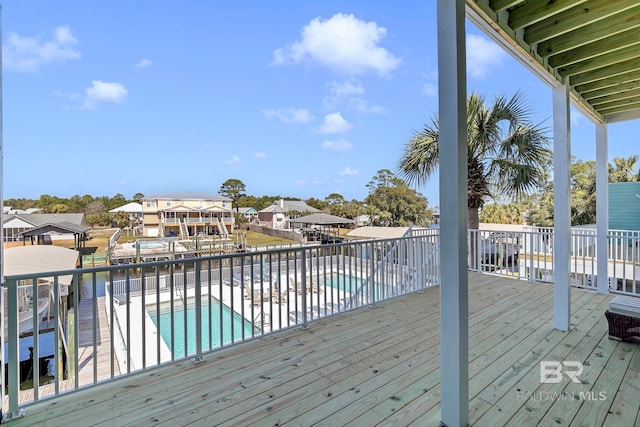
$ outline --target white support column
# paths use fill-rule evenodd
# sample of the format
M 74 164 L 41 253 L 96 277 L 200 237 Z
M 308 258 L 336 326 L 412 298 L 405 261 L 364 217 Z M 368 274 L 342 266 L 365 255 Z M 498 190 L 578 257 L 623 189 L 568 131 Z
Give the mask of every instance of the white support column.
M 554 137 L 554 236 L 553 249 L 554 271 L 554 328 L 564 331 L 568 331 L 570 322 L 570 195 L 570 162 L 571 158 L 570 141 L 570 109 L 568 83 L 553 89 L 553 115 Z
M 3 86 L 2 71 L 2 46 L 0 42 L 0 201 L 0 205 L 4 206 L 3 180 L 3 95 L 2 90 Z M 0 316 L 0 343 L 2 343 L 3 348 L 0 354 L 0 366 L 2 370 L 0 372 L 0 422 L 3 417 L 3 412 L 2 408 L 5 400 L 5 390 L 4 367 L 6 362 L 4 355 L 4 344 L 6 337 L 4 337 L 5 325 L 4 314 Z M 4 311 L 5 304 L 4 255 L 4 218 L 3 209 L 0 213 L 0 303 L 1 311 Z M 2 5 L 0 5 L 0 40 L 2 40 Z
M 438 0 L 437 7 L 439 98 L 439 191 L 441 215 L 440 235 L 447 237 L 440 239 L 441 249 L 440 323 L 441 423 L 447 426 L 467 426 L 469 421 L 468 324 L 467 211 L 467 155 L 466 132 L 466 87 L 465 0 Z
M 596 256 L 597 260 L 597 289 L 598 293 L 608 293 L 609 289 L 608 268 L 608 128 L 607 124 L 596 124 L 596 204 L 597 252 Z

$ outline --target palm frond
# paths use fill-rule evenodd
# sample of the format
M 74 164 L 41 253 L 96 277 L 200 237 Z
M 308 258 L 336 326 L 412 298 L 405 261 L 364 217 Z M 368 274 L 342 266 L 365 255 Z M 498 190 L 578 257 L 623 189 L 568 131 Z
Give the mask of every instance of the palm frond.
M 430 126 L 426 126 L 421 132 L 414 132 L 414 136 L 410 140 L 405 146 L 403 155 L 400 160 L 398 166 L 401 175 L 408 183 L 420 186 L 425 184 L 430 176 L 434 173 L 437 167 L 439 158 L 439 139 L 438 120 L 434 118 Z

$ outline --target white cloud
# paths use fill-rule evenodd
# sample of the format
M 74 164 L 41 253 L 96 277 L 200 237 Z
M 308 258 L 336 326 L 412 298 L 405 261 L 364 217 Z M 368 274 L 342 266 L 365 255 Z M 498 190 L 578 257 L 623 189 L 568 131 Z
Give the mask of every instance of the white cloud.
M 386 35 L 387 30 L 373 22 L 365 22 L 352 15 L 338 13 L 326 20 L 317 17 L 301 30 L 301 39 L 284 48 L 275 50 L 273 64 L 278 65 L 308 61 L 315 62 L 335 71 L 352 75 L 362 74 L 368 71 L 374 71 L 383 76 L 387 75 L 400 65 L 401 60 L 379 45 Z
M 263 159 L 267 157 L 267 155 L 265 153 L 261 152 L 256 152 L 254 155 L 256 158 Z
M 323 99 L 323 102 L 325 109 L 333 109 L 344 104 L 351 110 L 368 113 L 385 113 L 385 108 L 378 106 L 370 106 L 367 101 L 361 97 L 365 92 L 364 88 L 359 85 L 355 85 L 349 82 L 342 83 L 332 82 L 330 86 L 330 92 L 328 96 Z
M 52 39 L 47 41 L 42 41 L 35 37 L 22 37 L 16 33 L 10 33 L 4 46 L 3 51 L 3 65 L 8 69 L 19 71 L 32 72 L 36 71 L 41 67 L 53 63 L 62 63 L 74 59 L 80 58 L 81 53 L 72 47 L 79 42 L 73 35 L 68 26 L 61 26 L 56 28 Z
M 422 92 L 426 95 L 432 97 L 432 96 L 436 96 L 438 93 L 438 86 L 432 83 L 425 83 L 422 88 Z
M 86 89 L 86 95 L 84 104 L 82 108 L 85 109 L 94 109 L 97 103 L 105 102 L 112 103 L 121 103 L 127 98 L 128 91 L 121 83 L 111 82 L 105 82 L 98 80 L 92 81 L 92 86 Z
M 134 66 L 137 68 L 146 68 L 151 66 L 154 65 L 152 61 L 148 59 L 144 58 L 143 58 Z
M 261 111 L 265 116 L 270 119 L 278 119 L 285 123 L 308 123 L 313 120 L 313 116 L 308 109 L 294 108 L 289 108 L 287 109 L 268 109 Z
M 494 66 L 500 66 L 506 55 L 505 51 L 498 46 L 492 41 L 482 36 L 472 34 L 468 34 L 466 39 L 467 49 L 467 70 L 472 77 L 481 78 L 485 78 L 488 74 L 490 68 Z
M 339 112 L 326 115 L 324 119 L 324 122 L 320 129 L 320 132 L 325 133 L 341 133 L 347 131 L 353 126 L 345 120 Z
M 332 151 L 341 151 L 350 150 L 352 147 L 352 143 L 346 140 L 340 139 L 339 140 L 331 141 L 327 140 L 322 142 L 321 146 L 324 149 Z
M 307 183 L 303 180 L 299 179 L 295 181 L 297 183 L 295 184 L 302 185 L 306 184 Z
M 232 165 L 236 165 L 240 163 L 241 163 L 241 161 L 239 157 L 234 155 L 231 159 L 225 161 L 226 164 Z
M 316 179 L 312 180 L 312 184 L 317 185 L 321 185 L 326 183 L 326 180 L 321 178 Z
M 338 175 L 343 176 L 355 176 L 360 175 L 360 174 L 359 170 L 354 170 L 350 168 L 347 165 L 342 171 L 338 172 Z

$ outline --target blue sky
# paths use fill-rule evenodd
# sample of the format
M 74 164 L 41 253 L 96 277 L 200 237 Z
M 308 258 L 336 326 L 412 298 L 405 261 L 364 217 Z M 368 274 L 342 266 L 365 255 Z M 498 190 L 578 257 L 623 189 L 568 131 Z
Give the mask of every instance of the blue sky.
M 3 44 L 4 198 L 83 195 L 148 194 L 175 191 L 217 192 L 224 181 L 233 177 L 245 182 L 248 194 L 324 198 L 335 191 L 350 199 L 365 199 L 366 185 L 380 168 L 395 171 L 404 143 L 437 112 L 436 0 L 397 2 L 345 1 L 151 1 L 91 1 L 5 0 L 2 9 Z M 468 23 L 468 89 L 488 97 L 524 91 L 536 121 L 551 126 L 551 90 Z M 587 119 L 574 112 L 572 119 L 572 153 L 582 160 L 595 159 L 595 128 Z M 635 155 L 629 142 L 636 128 L 630 123 L 609 126 L 610 157 Z M 436 177 L 419 190 L 434 206 L 438 201 L 438 182 Z

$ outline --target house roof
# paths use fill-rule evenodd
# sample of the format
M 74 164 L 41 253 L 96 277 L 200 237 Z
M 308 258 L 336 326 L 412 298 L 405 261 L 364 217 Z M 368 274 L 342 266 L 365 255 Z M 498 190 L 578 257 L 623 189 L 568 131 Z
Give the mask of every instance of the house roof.
M 17 217 L 24 221 L 33 225 L 34 226 L 38 226 L 46 224 L 67 223 L 84 226 L 85 222 L 85 215 L 82 213 L 60 213 L 56 214 L 17 214 L 4 216 L 4 223 L 15 217 Z
M 257 212 L 255 208 L 251 207 L 239 207 L 238 210 L 238 212 L 244 214 L 251 213 L 255 213 Z
M 288 222 L 293 223 L 307 224 L 328 225 L 345 224 L 354 223 L 353 220 L 332 215 L 325 213 L 321 212 L 319 213 L 315 213 L 305 216 L 289 220 Z
M 573 0 L 551 1 L 527 0 L 466 0 L 467 17 L 477 26 L 551 86 L 558 87 L 567 79 L 574 105 L 599 123 L 620 121 L 640 118 L 640 2 L 636 0 Z
M 32 228 L 21 233 L 20 234 L 27 237 L 41 235 L 53 231 L 63 234 L 73 233 L 74 234 L 81 234 L 85 233 L 90 230 L 90 227 L 83 226 L 69 222 L 61 222 L 57 223 L 49 223 L 40 225 Z
M 142 213 L 142 204 L 134 202 L 132 202 L 125 205 L 109 210 L 109 213 L 123 212 L 132 213 Z
M 259 211 L 260 212 L 288 212 L 292 211 L 303 212 L 321 212 L 320 210 L 312 207 L 308 205 L 304 201 L 292 200 L 284 200 L 275 201 L 271 206 L 269 206 Z
M 231 201 L 232 199 L 222 195 L 203 192 L 168 192 L 170 193 L 154 194 L 147 196 L 143 197 L 143 200 L 156 199 L 166 199 L 189 200 L 216 200 Z

